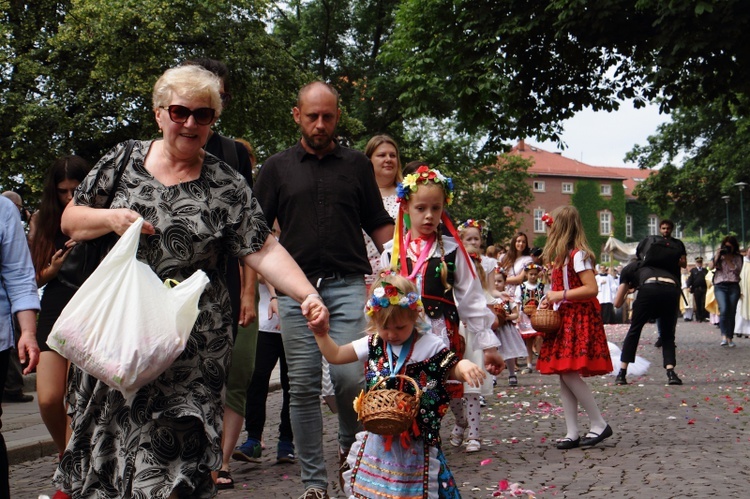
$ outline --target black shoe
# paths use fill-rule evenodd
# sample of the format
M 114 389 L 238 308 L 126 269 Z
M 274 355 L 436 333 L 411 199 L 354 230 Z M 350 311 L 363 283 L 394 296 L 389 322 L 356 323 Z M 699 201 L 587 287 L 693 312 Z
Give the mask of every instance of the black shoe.
M 615 380 L 615 384 L 618 385 L 627 385 L 628 383 L 626 377 L 626 373 L 621 370 L 617 375 Z
M 682 385 L 683 383 L 682 381 L 671 368 L 667 370 L 668 384 L 671 385 Z
M 580 446 L 592 446 L 597 444 L 607 438 L 612 436 L 613 432 L 610 426 L 607 425 L 600 435 L 593 432 L 588 433 L 592 435 L 591 437 L 587 436 L 583 437 L 580 442 Z
M 575 448 L 579 447 L 581 441 L 580 437 L 572 441 L 570 438 L 565 438 L 557 442 L 556 448 L 562 450 L 566 450 Z
M 18 392 L 4 392 L 2 401 L 5 403 L 25 403 L 33 401 L 34 397 L 31 395 L 25 394 L 20 391 Z
M 654 344 L 654 347 L 659 348 L 663 347 L 662 346 L 662 341 L 660 337 L 659 337 Z

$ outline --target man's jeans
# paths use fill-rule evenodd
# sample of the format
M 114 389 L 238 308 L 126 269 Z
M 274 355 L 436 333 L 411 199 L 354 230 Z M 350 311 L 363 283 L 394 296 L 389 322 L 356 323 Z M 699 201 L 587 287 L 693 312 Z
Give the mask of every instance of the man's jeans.
M 315 487 L 327 490 L 327 476 L 323 448 L 323 425 L 321 402 L 322 357 L 312 332 L 307 327 L 307 320 L 301 313 L 300 305 L 289 297 L 279 296 L 279 308 L 282 335 L 287 362 L 290 385 L 290 412 L 296 450 L 301 468 L 301 478 L 306 488 Z M 342 346 L 364 336 L 366 325 L 364 310 L 366 291 L 363 276 L 324 280 L 318 290 L 330 313 L 330 335 L 336 344 Z M 331 379 L 334 385 L 339 417 L 338 443 L 341 448 L 348 449 L 354 441 L 356 433 L 362 430 L 353 407 L 353 401 L 364 388 L 364 368 L 362 363 L 355 362 L 347 364 L 330 366 Z
M 722 336 L 728 340 L 732 340 L 734 335 L 736 311 L 737 306 L 740 296 L 740 288 L 738 283 L 730 282 L 722 282 L 714 286 L 715 297 L 718 303 L 720 314 L 720 329 Z

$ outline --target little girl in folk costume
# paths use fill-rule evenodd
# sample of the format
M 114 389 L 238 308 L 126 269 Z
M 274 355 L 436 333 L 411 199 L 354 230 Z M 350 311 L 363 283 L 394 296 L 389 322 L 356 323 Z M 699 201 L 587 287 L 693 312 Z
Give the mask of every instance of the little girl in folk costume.
M 532 328 L 530 317 L 525 313 L 524 308 L 528 305 L 537 309 L 544 296 L 544 284 L 539 281 L 539 276 L 542 270 L 541 266 L 533 263 L 529 263 L 523 268 L 527 279 L 523 283 L 516 287 L 515 294 L 515 301 L 519 308 L 519 317 L 517 321 L 518 328 L 526 345 L 527 351 L 527 366 L 522 372 L 522 374 L 529 374 L 533 372 L 533 366 L 534 350 L 535 344 L 540 346 L 542 333 L 537 332 Z
M 486 376 L 481 368 L 467 360 L 460 360 L 437 336 L 424 332 L 426 325 L 422 320 L 422 305 L 414 283 L 387 270 L 373 283 L 366 307 L 371 335 L 342 346 L 337 346 L 327 333 L 316 333 L 316 340 L 323 356 L 333 365 L 358 361 L 365 362 L 365 374 L 367 389 L 371 389 L 384 378 L 389 380 L 383 384 L 392 389 L 410 388 L 410 384 L 394 376 L 402 373 L 414 379 L 423 391 L 419 410 L 411 428 L 398 436 L 384 436 L 365 431 L 358 434 L 347 458 L 349 470 L 344 473 L 345 491 L 348 498 L 459 498 L 460 494 L 441 448 L 440 434 L 441 420 L 447 410 L 450 398 L 445 383 L 448 378 L 478 386 Z M 355 409 L 359 412 L 363 394 L 355 400 Z
M 504 363 L 496 350 L 499 343 L 492 330 L 495 315 L 488 309 L 481 282 L 477 277 L 473 264 L 457 236 L 456 231 L 443 209 L 453 201 L 453 184 L 451 179 L 443 176 L 440 172 L 421 165 L 415 173 L 406 176 L 398 188 L 399 210 L 393 240 L 385 244 L 381 262 L 384 268 L 389 268 L 415 282 L 423 302 L 432 333 L 443 339 L 445 345 L 461 358 L 464 349 L 459 332 L 459 320 L 465 324 L 467 334 L 472 335 L 473 348 L 484 351 L 484 361 L 488 371 L 494 374 L 502 370 Z M 462 388 L 460 384 L 455 384 L 450 389 L 453 398 L 459 400 L 453 412 L 459 411 Z M 440 222 L 442 222 L 453 237 L 441 235 Z
M 575 207 L 565 205 L 552 214 L 553 218 L 543 256 L 544 260 L 552 263 L 551 289 L 542 300 L 541 307 L 546 309 L 551 303 L 561 316 L 561 326 L 557 333 L 545 335 L 537 364 L 538 371 L 542 374 L 556 374 L 560 375 L 561 395 L 567 431 L 566 436 L 557 443 L 557 449 L 569 449 L 577 447 L 595 445 L 614 433 L 602 416 L 590 388 L 582 377 L 609 374 L 613 369 L 610 354 L 597 301 L 598 287 L 595 279 L 593 254 L 588 245 L 579 213 Z M 577 422 L 578 404 L 584 408 L 590 419 L 590 430 L 584 437 L 580 437 Z
M 501 343 L 499 351 L 506 364 L 508 371 L 508 386 L 518 386 L 518 381 L 516 374 L 516 358 L 526 355 L 526 348 L 522 337 L 518 330 L 515 322 L 518 318 L 519 310 L 514 298 L 507 290 L 505 278 L 505 270 L 501 267 L 497 267 L 494 276 L 494 289 L 490 303 L 497 308 L 502 308 L 503 312 L 501 316 L 506 320 L 500 322 L 495 331 Z

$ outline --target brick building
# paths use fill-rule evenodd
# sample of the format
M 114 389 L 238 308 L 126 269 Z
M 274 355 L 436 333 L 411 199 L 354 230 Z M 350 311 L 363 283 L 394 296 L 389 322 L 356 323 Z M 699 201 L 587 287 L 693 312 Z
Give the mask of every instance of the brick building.
M 520 230 L 528 235 L 531 245 L 541 245 L 546 237 L 546 228 L 541 219 L 545 212 L 550 212 L 560 205 L 574 204 L 580 211 L 587 230 L 587 237 L 595 250 L 611 235 L 625 242 L 641 240 L 645 235 L 658 233 L 658 216 L 639 203 L 633 195 L 633 188 L 655 171 L 635 168 L 592 166 L 564 156 L 559 152 L 549 152 L 520 140 L 508 154 L 519 155 L 532 161 L 528 179 L 534 198 L 528 206 L 525 214 L 519 215 Z

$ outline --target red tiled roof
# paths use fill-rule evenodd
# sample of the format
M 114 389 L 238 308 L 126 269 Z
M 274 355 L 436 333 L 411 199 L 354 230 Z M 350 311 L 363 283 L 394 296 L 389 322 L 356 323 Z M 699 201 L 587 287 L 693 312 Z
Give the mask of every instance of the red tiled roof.
M 595 178 L 626 180 L 619 172 L 610 171 L 613 169 L 592 166 L 563 156 L 559 153 L 553 153 L 525 143 L 520 141 L 508 153 L 512 155 L 519 155 L 525 158 L 531 159 L 533 163 L 529 169 L 529 173 L 537 175 Z

